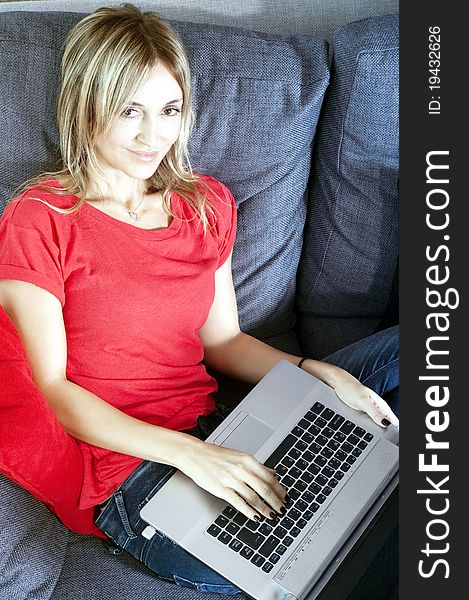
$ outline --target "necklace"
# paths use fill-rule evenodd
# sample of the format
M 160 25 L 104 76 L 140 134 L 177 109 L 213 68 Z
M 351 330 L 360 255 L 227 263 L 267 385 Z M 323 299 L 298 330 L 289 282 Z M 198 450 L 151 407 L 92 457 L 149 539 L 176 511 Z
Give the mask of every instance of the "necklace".
M 137 212 L 139 208 L 143 202 L 145 198 L 145 191 L 142 196 L 142 198 L 134 210 L 128 211 L 127 212 L 129 216 L 129 218 L 133 220 L 133 221 L 137 221 L 138 220 L 138 216 Z

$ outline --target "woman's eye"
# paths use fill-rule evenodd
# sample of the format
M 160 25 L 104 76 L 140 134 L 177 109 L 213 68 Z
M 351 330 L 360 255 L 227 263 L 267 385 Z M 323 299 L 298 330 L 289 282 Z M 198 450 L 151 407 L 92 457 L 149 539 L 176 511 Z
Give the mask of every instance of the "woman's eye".
M 139 115 L 139 111 L 134 107 L 128 107 L 123 111 L 122 116 L 125 118 L 133 118 Z
M 168 107 L 163 110 L 163 114 L 166 116 L 175 116 L 181 113 L 181 109 L 177 107 Z

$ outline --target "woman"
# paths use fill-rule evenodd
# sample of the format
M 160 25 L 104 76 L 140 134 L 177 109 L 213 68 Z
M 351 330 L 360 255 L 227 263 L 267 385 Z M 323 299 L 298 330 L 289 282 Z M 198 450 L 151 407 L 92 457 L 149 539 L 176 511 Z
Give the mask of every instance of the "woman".
M 186 147 L 190 126 L 190 75 L 184 49 L 172 30 L 156 17 L 126 6 L 99 10 L 83 19 L 69 34 L 64 52 L 58 113 L 63 169 L 28 182 L 23 193 L 7 207 L 0 225 L 0 302 L 20 334 L 35 382 L 68 435 L 66 443 L 78 448 L 84 462 L 78 510 L 96 509 L 97 527 L 161 576 L 212 591 L 233 594 L 239 590 L 159 534 L 150 541 L 129 531 L 140 533 L 137 508 L 149 489 L 154 493 L 177 467 L 203 488 L 230 503 L 250 519 L 272 518 L 285 512 L 286 492 L 272 471 L 245 453 L 208 444 L 195 436 L 198 417 L 213 414 L 215 383 L 201 362 L 222 373 L 255 384 L 282 358 L 298 365 L 301 358 L 281 352 L 239 331 L 231 271 L 231 254 L 235 236 L 236 210 L 230 191 L 211 177 L 193 175 L 187 165 Z M 394 393 L 397 383 L 396 333 L 386 332 L 367 342 L 366 365 L 363 344 L 345 350 L 325 362 L 304 359 L 301 367 L 331 386 L 346 404 L 368 413 L 381 426 L 399 423 L 384 400 L 339 366 L 363 363 L 361 373 L 381 393 Z M 125 495 L 125 519 L 116 494 Z

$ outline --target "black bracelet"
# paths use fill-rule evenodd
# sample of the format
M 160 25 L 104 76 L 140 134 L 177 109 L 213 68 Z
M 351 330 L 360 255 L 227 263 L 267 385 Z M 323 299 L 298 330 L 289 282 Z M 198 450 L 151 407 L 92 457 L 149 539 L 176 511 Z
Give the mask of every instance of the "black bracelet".
M 303 357 L 298 363 L 298 368 L 302 368 L 303 363 L 307 360 L 309 360 L 309 357 Z

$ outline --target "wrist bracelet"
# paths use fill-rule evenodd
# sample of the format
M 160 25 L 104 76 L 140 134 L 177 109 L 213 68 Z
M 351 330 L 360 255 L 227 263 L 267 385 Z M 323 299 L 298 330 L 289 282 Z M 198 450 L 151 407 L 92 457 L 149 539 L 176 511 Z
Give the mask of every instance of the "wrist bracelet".
M 303 363 L 307 360 L 309 360 L 309 357 L 303 357 L 298 363 L 298 368 L 302 368 Z

